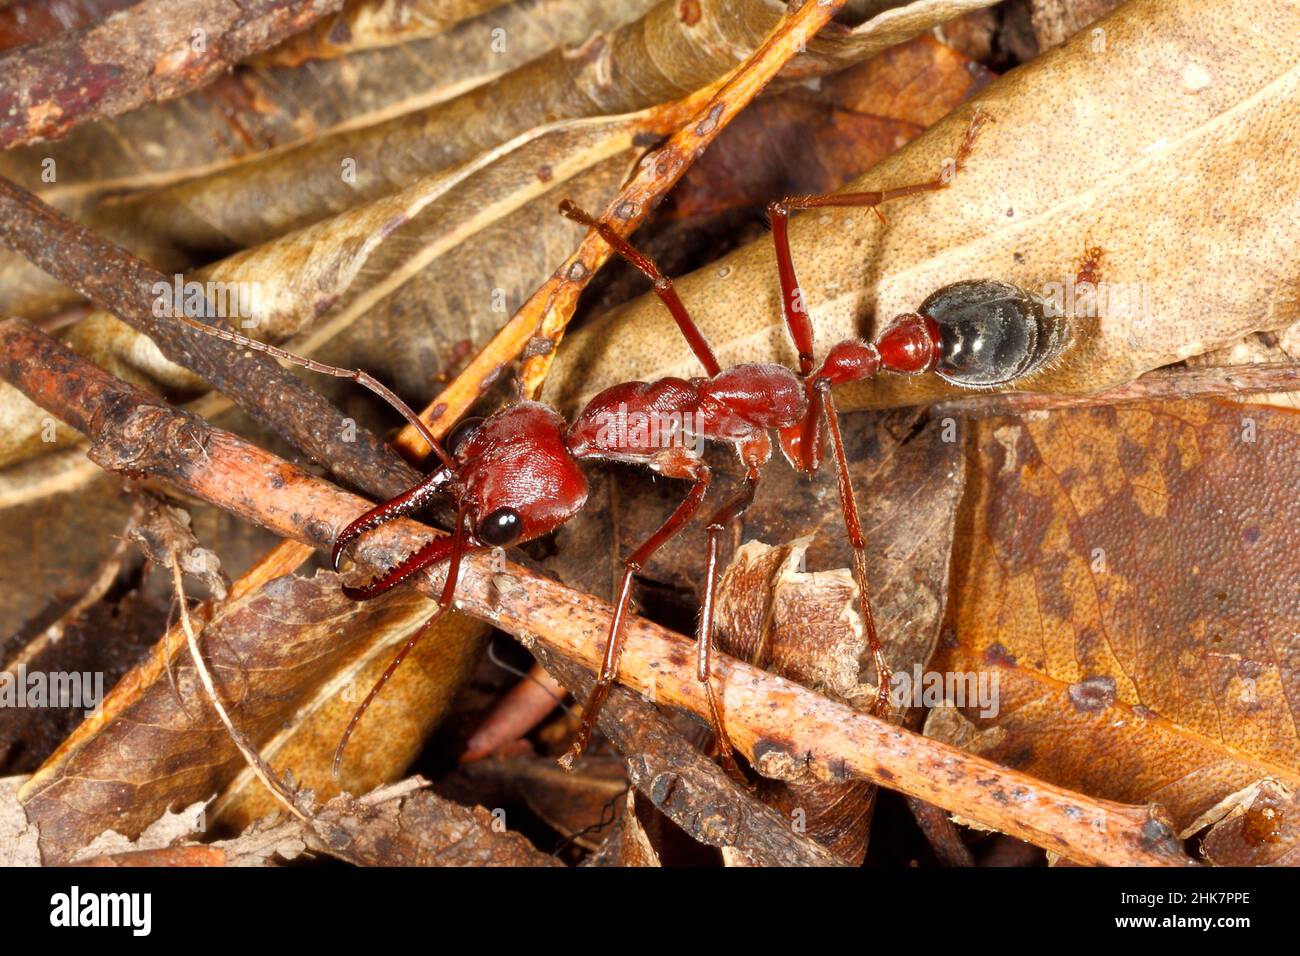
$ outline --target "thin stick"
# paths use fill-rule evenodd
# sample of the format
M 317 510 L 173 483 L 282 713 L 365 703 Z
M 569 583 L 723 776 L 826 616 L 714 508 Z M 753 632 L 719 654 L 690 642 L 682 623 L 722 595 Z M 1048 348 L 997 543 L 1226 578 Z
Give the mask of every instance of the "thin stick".
M 1155 370 L 1131 382 L 1092 393 L 1074 394 L 1021 392 L 973 395 L 931 405 L 932 414 L 976 417 L 988 417 L 1043 410 L 1105 406 L 1150 401 L 1198 399 L 1217 399 L 1231 400 L 1250 394 L 1300 392 L 1300 361 L 1249 365 Z
M 713 670 L 731 740 L 764 775 L 837 780 L 863 778 L 927 801 L 1081 863 L 1116 865 L 1192 865 L 1160 807 L 1117 804 L 1051 784 L 860 712 L 721 654 Z M 328 552 L 336 534 L 365 505 L 363 500 L 108 374 L 21 320 L 0 321 L 0 375 L 41 406 L 92 438 L 91 458 L 104 468 L 154 477 L 270 530 Z M 539 641 L 594 670 L 612 617 L 609 605 L 491 554 L 468 555 L 458 581 L 458 607 L 532 643 Z M 627 641 L 621 672 L 625 685 L 705 717 L 709 706 L 694 669 L 691 640 L 633 616 L 626 621 Z M 428 531 L 407 518 L 381 526 L 357 544 L 356 560 L 375 568 L 387 567 L 428 540 Z M 61 760 L 49 762 L 25 785 L 21 796 L 30 808 L 33 795 L 52 785 L 71 756 L 97 732 L 84 724 L 60 747 Z M 436 571 L 414 579 L 421 592 L 435 597 L 445 583 Z
M 724 80 L 710 88 L 708 101 L 659 148 L 647 155 L 619 194 L 608 204 L 599 218 L 624 239 L 640 225 L 658 200 L 680 181 L 693 162 L 729 124 L 845 5 L 846 0 L 806 0 L 780 22 L 758 48 Z M 527 397 L 539 395 L 557 347 L 575 310 L 578 294 L 614 251 L 598 231 L 592 229 L 553 279 L 541 288 L 519 312 L 537 316 L 532 352 L 521 370 L 521 393 Z
M 220 698 L 211 675 L 205 663 L 189 616 L 187 600 L 184 590 L 180 564 L 174 549 L 169 553 L 174 589 L 179 602 L 181 625 L 186 636 L 190 654 L 201 683 L 214 709 L 225 728 L 229 737 L 252 771 L 279 802 L 295 816 L 306 823 L 310 823 L 310 817 L 298 808 L 291 795 L 234 724 Z

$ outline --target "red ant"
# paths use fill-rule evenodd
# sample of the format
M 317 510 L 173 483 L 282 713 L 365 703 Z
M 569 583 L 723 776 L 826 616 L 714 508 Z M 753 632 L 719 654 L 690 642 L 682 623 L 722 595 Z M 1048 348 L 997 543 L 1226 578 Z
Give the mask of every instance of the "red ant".
M 384 593 L 437 561 L 449 560 L 448 574 L 435 616 L 409 639 L 354 713 L 333 759 L 336 775 L 346 743 L 366 709 L 430 625 L 452 604 L 461 556 L 468 551 L 515 545 L 552 533 L 585 505 L 589 487 L 580 463 L 589 460 L 631 462 L 692 483 L 684 499 L 660 527 L 626 559 L 601 667 L 584 709 L 578 736 L 560 762 L 568 768 L 585 749 L 600 708 L 617 678 L 633 579 L 652 555 L 683 528 L 699 508 L 713 477 L 697 446 L 704 440 L 732 445 L 745 469 L 743 487 L 709 518 L 705 589 L 697 635 L 697 678 L 702 682 L 723 765 L 739 775 L 710 676 L 715 588 L 720 534 L 750 506 L 776 432 L 785 457 L 800 471 L 814 474 L 823 458 L 823 419 L 837 468 L 839 495 L 850 542 L 865 634 L 877 670 L 878 690 L 872 710 L 882 713 L 888 706 L 891 676 L 876 630 L 869 597 L 864 539 L 831 390 L 836 385 L 870 378 L 882 371 L 904 374 L 931 372 L 958 385 L 979 388 L 1005 384 L 1041 366 L 1061 346 L 1062 324 L 1045 316 L 1040 302 L 1014 285 L 990 280 L 957 282 L 930 295 L 915 313 L 902 314 L 872 342 L 854 339 L 833 345 L 820 365 L 815 364 L 813 330 L 796 277 L 786 232 L 791 209 L 870 206 L 948 186 L 947 174 L 927 182 L 879 191 L 790 198 L 770 205 L 785 322 L 798 353 L 799 373 L 778 364 L 754 363 L 723 369 L 667 277 L 609 226 L 565 201 L 560 212 L 599 233 L 616 252 L 650 279 L 706 373 L 705 377 L 622 383 L 600 393 L 569 423 L 550 407 L 530 400 L 510 405 L 483 420 L 462 422 L 442 448 L 415 414 L 366 373 L 322 365 L 224 330 L 201 328 L 220 337 L 323 372 L 352 378 L 383 395 L 419 430 L 442 464 L 407 492 L 366 512 L 340 533 L 331 552 L 336 572 L 348 543 L 382 523 L 422 509 L 438 496 L 447 495 L 456 506 L 455 526 L 367 585 L 343 588 L 347 596 L 361 601 Z M 955 168 L 960 169 L 986 116 L 977 112 L 958 152 Z M 654 425 L 672 421 L 667 441 Z

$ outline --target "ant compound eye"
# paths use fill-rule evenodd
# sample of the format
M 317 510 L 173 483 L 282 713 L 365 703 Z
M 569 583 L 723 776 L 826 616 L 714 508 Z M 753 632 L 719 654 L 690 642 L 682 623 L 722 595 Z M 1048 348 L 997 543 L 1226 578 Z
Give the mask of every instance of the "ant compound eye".
M 1063 343 L 1064 323 L 1059 319 L 1045 317 L 1042 303 L 1015 285 L 993 280 L 968 280 L 945 286 L 928 297 L 918 311 L 934 320 L 940 330 L 941 356 L 934 370 L 939 376 L 955 384 L 978 388 L 1005 384 L 1036 370 L 1057 353 Z
M 457 451 L 474 433 L 485 420 L 481 417 L 473 417 L 462 420 L 450 433 L 445 440 L 445 448 L 449 454 L 455 455 Z
M 479 539 L 492 546 L 503 547 L 514 543 L 523 532 L 523 521 L 518 512 L 508 507 L 502 507 L 491 512 L 477 524 L 476 534 Z

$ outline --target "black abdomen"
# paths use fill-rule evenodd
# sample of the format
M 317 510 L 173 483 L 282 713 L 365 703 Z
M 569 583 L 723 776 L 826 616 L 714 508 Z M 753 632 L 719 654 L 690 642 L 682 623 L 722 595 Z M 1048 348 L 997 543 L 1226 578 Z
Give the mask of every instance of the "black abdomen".
M 1060 318 L 1046 316 L 1040 301 L 1015 285 L 995 280 L 967 280 L 945 286 L 932 294 L 921 304 L 920 313 L 931 317 L 939 327 L 942 341 L 941 358 L 934 371 L 948 381 L 969 387 L 988 387 L 1004 384 L 1033 372 L 1058 353 L 1064 342 L 1064 322 Z

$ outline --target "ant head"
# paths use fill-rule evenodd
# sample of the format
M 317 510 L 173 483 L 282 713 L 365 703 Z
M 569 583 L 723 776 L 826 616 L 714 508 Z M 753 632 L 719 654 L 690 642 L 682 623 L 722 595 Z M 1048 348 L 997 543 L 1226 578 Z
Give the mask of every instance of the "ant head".
M 543 536 L 566 522 L 584 505 L 589 491 L 586 478 L 564 441 L 568 424 L 557 412 L 539 403 L 525 402 L 512 405 L 478 423 L 468 422 L 454 434 L 453 453 L 458 465 L 457 481 L 459 502 L 469 515 L 472 536 L 479 545 L 506 546 Z
M 984 388 L 1005 384 L 1035 371 L 1059 352 L 1064 340 L 1064 323 L 1058 318 L 1047 318 L 1040 301 L 1015 285 L 993 280 L 967 280 L 948 285 L 931 294 L 921 305 L 919 312 L 937 325 L 941 342 L 940 355 L 932 370 L 946 380 L 965 387 Z

